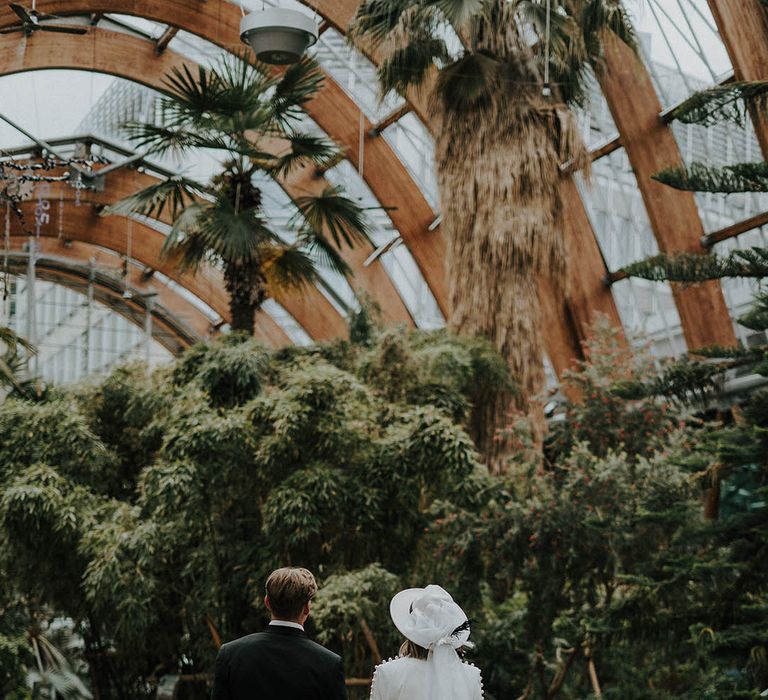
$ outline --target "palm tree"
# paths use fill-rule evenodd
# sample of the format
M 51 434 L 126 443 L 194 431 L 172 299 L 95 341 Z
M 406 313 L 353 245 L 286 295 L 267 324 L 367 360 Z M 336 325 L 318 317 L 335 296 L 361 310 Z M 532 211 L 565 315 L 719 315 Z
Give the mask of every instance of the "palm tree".
M 19 377 L 26 365 L 26 358 L 22 355 L 21 350 L 25 350 L 29 353 L 36 353 L 35 348 L 24 339 L 17 335 L 10 327 L 0 326 L 0 384 L 9 387 L 20 395 L 29 395 L 34 383 Z
M 417 90 L 426 95 L 434 127 L 436 172 L 441 199 L 443 227 L 448 240 L 447 270 L 451 308 L 450 325 L 458 333 L 487 336 L 506 359 L 521 392 L 514 397 L 506 390 L 487 403 L 485 429 L 475 436 L 486 459 L 491 459 L 498 449 L 496 433 L 512 405 L 529 413 L 543 435 L 543 416 L 536 398 L 543 389 L 544 379 L 538 277 L 548 275 L 557 289 L 564 289 L 566 266 L 560 193 L 561 163 L 570 162 L 576 169 L 587 166 L 587 153 L 567 105 L 583 102 L 589 66 L 600 70 L 604 32 L 613 32 L 634 46 L 633 31 L 619 0 L 551 0 L 550 31 L 547 37 L 547 0 L 363 0 L 350 29 L 350 40 L 359 46 L 378 50 L 383 57 L 379 70 L 382 92 Z M 551 75 L 551 86 L 544 86 L 544 75 Z
M 205 186 L 179 175 L 142 190 L 106 209 L 105 214 L 160 216 L 166 210 L 173 221 L 163 252 L 178 255 L 180 269 L 195 271 L 205 260 L 221 266 L 230 302 L 232 330 L 253 333 L 255 314 L 271 289 L 301 287 L 317 279 L 317 261 L 345 274 L 350 272 L 339 253 L 340 245 L 352 245 L 368 235 L 364 212 L 337 187 L 327 187 L 320 195 L 297 198 L 297 214 L 291 219 L 292 240 L 286 240 L 265 217 L 261 191 L 254 179 L 261 175 L 278 181 L 296 166 L 308 163 L 327 168 L 342 157 L 332 141 L 298 130 L 304 107 L 321 86 L 322 74 L 315 61 L 306 59 L 290 67 L 280 77 L 270 76 L 267 66 L 249 63 L 245 55 L 225 57 L 211 69 L 200 67 L 196 73 L 186 67 L 174 69 L 165 79 L 169 95 L 161 100 L 158 122 L 126 124 L 130 139 L 153 155 L 207 148 L 224 155 L 221 171 Z

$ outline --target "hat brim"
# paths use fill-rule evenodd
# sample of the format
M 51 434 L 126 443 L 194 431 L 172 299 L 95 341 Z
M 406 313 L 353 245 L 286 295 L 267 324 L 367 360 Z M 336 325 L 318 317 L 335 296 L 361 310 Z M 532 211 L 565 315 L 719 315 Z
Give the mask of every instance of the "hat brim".
M 411 605 L 418 597 L 424 593 L 425 588 L 412 588 L 400 591 L 393 597 L 390 603 L 390 614 L 393 622 L 398 630 L 404 637 L 408 638 L 409 636 L 406 632 L 411 614 Z
M 390 603 L 390 616 L 395 626 L 403 636 L 413 642 L 419 644 L 415 640 L 411 639 L 409 632 L 410 632 L 408 623 L 411 618 L 411 606 L 415 600 L 425 593 L 426 588 L 413 588 L 400 591 L 393 597 Z M 469 630 L 464 630 L 457 635 L 457 639 L 463 644 L 468 641 L 470 634 Z

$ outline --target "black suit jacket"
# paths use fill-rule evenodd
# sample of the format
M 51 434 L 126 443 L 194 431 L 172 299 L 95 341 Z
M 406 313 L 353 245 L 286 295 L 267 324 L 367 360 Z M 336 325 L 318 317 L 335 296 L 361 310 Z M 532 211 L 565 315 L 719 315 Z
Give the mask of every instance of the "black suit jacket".
M 296 628 L 271 625 L 263 632 L 246 636 L 223 645 L 216 660 L 212 700 L 346 700 L 347 696 L 341 657 L 307 638 L 304 632 Z

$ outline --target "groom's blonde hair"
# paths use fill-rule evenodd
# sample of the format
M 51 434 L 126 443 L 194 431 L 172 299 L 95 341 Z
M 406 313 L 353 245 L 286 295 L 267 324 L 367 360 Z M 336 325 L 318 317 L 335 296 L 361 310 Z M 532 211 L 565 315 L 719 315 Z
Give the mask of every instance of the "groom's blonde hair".
M 271 573 L 266 582 L 266 595 L 268 596 L 271 610 L 275 616 L 291 620 L 299 617 L 304 606 L 317 593 L 317 585 L 314 575 L 308 570 L 304 568 L 285 567 L 276 570 Z

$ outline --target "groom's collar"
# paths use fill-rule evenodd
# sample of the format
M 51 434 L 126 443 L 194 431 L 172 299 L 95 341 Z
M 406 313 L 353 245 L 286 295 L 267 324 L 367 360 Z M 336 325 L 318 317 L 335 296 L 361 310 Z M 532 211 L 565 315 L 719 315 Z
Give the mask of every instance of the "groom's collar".
M 288 636 L 305 636 L 304 628 L 300 624 L 286 621 L 274 620 L 268 624 L 266 631 L 272 633 Z
M 278 620 L 273 620 L 268 624 L 271 626 L 292 628 L 304 631 L 304 627 L 300 624 L 295 622 L 290 621 Z

